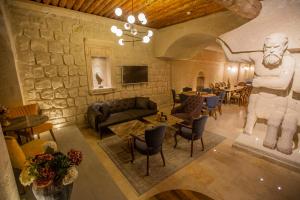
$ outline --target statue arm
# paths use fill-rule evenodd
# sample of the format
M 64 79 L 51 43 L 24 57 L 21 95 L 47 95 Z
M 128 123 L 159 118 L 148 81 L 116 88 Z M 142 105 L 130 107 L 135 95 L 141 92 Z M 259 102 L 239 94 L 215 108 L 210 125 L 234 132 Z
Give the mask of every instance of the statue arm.
M 256 87 L 262 87 L 279 90 L 286 90 L 288 87 L 292 79 L 294 72 L 294 62 L 293 62 L 284 67 L 281 72 L 279 76 L 271 76 L 255 77 L 253 80 L 253 86 Z
M 225 44 L 225 42 L 218 38 L 217 38 L 216 42 L 221 45 L 222 48 L 228 60 L 236 62 L 243 62 L 250 63 L 254 63 L 253 59 L 251 57 L 251 53 L 235 53 L 231 52 L 230 48 Z

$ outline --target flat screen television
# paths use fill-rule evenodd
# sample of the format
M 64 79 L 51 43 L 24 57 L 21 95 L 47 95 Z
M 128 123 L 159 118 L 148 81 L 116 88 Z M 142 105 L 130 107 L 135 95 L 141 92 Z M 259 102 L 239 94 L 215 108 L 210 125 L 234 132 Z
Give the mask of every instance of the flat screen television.
M 122 83 L 125 84 L 145 83 L 148 82 L 148 66 L 123 66 L 122 69 Z

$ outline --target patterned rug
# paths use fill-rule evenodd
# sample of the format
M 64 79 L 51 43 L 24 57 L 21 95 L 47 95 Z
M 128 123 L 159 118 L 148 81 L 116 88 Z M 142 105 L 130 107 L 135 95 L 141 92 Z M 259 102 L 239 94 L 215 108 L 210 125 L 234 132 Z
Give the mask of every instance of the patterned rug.
M 142 155 L 135 151 L 135 160 L 133 164 L 131 162 L 131 155 L 126 142 L 122 140 L 117 136 L 115 135 L 105 138 L 99 142 L 100 147 L 103 149 L 120 170 L 127 178 L 139 194 L 143 194 L 144 193 L 160 182 L 188 164 L 202 155 L 207 151 L 221 143 L 225 138 L 222 136 L 208 132 L 205 132 L 203 138 L 205 149 L 203 152 L 202 150 L 200 139 L 194 143 L 194 153 L 192 159 L 190 156 L 190 142 L 178 136 L 178 144 L 176 149 L 173 148 L 174 142 L 173 133 L 168 132 L 164 141 L 163 150 L 166 162 L 166 166 L 164 168 L 160 154 L 150 156 L 150 175 L 146 177 L 146 156 Z

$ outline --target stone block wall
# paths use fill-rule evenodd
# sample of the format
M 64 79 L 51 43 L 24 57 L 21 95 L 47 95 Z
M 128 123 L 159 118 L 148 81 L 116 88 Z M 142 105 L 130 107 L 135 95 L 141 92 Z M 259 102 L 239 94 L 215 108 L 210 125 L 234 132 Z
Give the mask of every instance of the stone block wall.
M 170 92 L 170 66 L 167 62 L 154 58 L 152 44 L 138 44 L 133 47 L 130 45 L 120 47 L 117 43 L 117 38 L 110 32 L 110 28 L 113 23 L 120 27 L 122 23 L 112 20 L 100 17 L 59 8 L 41 6 L 36 4 L 26 3 L 26 8 L 15 4 L 10 6 L 9 11 L 11 21 L 10 21 L 17 52 L 17 70 L 19 74 L 24 98 L 26 104 L 37 102 L 42 110 L 42 113 L 48 116 L 51 122 L 58 127 L 74 123 L 81 125 L 85 125 L 85 115 L 89 104 L 98 101 L 138 96 L 148 96 L 160 105 L 169 104 L 171 99 Z M 85 55 L 85 39 L 92 39 L 109 46 L 112 50 L 111 64 L 112 84 L 115 89 L 114 92 L 100 95 L 93 95 L 89 93 L 87 71 L 87 65 Z M 121 66 L 126 65 L 139 65 L 141 64 L 149 66 L 149 84 L 123 86 L 121 83 Z

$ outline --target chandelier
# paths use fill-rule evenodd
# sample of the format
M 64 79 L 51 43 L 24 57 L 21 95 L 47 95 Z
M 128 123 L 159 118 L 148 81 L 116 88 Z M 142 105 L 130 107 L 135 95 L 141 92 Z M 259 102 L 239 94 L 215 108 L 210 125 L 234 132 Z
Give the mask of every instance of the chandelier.
M 146 25 L 147 24 L 147 20 L 145 14 L 141 12 L 137 16 L 137 21 L 136 18 L 133 14 L 133 0 L 132 0 L 131 4 L 131 14 L 125 18 L 128 21 L 124 23 L 123 28 L 119 28 L 115 25 L 111 26 L 111 32 L 115 34 L 118 37 L 120 37 L 119 41 L 118 39 L 118 44 L 122 46 L 126 43 L 131 43 L 134 45 L 135 42 L 139 42 L 148 43 L 150 42 L 150 38 L 154 35 L 152 30 L 144 31 L 139 31 L 136 26 L 134 22 L 138 22 L 142 25 Z M 117 9 L 116 7 L 115 12 L 114 12 L 116 16 L 121 18 L 123 13 L 122 9 L 118 7 Z

